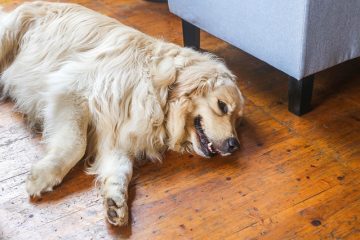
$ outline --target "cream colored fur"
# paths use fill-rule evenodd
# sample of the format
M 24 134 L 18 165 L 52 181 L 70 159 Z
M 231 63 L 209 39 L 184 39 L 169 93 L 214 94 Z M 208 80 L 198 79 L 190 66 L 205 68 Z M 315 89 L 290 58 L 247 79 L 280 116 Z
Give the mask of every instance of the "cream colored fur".
M 34 164 L 28 177 L 26 185 L 29 195 L 39 195 L 43 192 L 52 190 L 78 161 L 84 157 L 94 159 L 88 172 L 98 175 L 108 219 L 112 224 L 121 225 L 128 222 L 127 189 L 132 176 L 133 163 L 136 158 L 145 157 L 155 160 L 160 159 L 165 150 L 170 149 L 181 152 L 185 150 L 192 151 L 204 156 L 201 150 L 194 126 L 194 117 L 201 115 L 203 127 L 209 139 L 217 146 L 227 137 L 236 137 L 235 121 L 242 113 L 243 99 L 232 74 L 221 61 L 209 54 L 201 53 L 153 38 L 122 24 L 115 20 L 78 5 L 57 3 L 36 2 L 23 4 L 10 13 L 0 12 L 0 89 L 3 98 L 10 97 L 16 104 L 16 110 L 25 113 L 30 124 L 43 126 L 43 137 L 46 147 L 44 158 Z M 217 104 L 219 99 L 228 105 L 229 110 L 227 114 L 220 113 Z

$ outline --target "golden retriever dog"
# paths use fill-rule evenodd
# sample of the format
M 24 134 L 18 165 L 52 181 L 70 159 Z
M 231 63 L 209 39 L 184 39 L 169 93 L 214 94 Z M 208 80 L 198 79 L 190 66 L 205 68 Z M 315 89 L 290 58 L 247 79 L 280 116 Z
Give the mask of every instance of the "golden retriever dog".
M 132 176 L 134 161 L 140 158 L 159 160 L 166 149 L 180 152 L 189 151 L 205 157 L 231 154 L 240 146 L 235 129 L 236 120 L 243 114 L 243 97 L 235 82 L 235 78 L 222 61 L 210 54 L 198 52 L 156 39 L 124 25 L 113 19 L 76 4 L 34 2 L 22 4 L 10 13 L 0 12 L 0 86 L 2 98 L 10 98 L 15 102 L 16 110 L 24 114 L 31 126 L 41 126 L 45 148 L 44 157 L 33 165 L 26 181 L 26 189 L 30 196 L 38 196 L 58 185 L 69 171 L 80 159 L 92 159 L 88 172 L 97 175 L 108 221 L 114 225 L 123 225 L 128 223 L 128 186 Z

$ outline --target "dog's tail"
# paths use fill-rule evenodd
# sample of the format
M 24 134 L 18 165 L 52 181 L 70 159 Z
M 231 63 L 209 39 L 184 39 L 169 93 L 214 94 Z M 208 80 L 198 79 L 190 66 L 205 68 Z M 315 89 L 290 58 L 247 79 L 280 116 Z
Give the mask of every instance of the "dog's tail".
M 4 7 L 1 5 L 0 6 L 0 22 L 1 20 L 3 15 L 7 15 L 6 14 L 3 10 Z
M 1 5 L 0 10 L 0 75 L 5 69 L 7 65 L 12 61 L 14 56 L 11 55 L 16 52 L 15 51 L 17 43 L 16 39 L 15 39 L 17 34 L 15 33 L 9 18 L 10 17 L 9 13 L 7 13 L 3 11 L 3 7 Z
M 3 87 L 1 82 L 1 78 L 4 66 L 3 68 L 3 64 L 4 65 L 2 58 L 3 60 L 3 55 L 2 42 L 3 28 L 3 22 L 5 18 L 6 14 L 3 10 L 3 6 L 0 5 L 0 39 L 0 101 L 4 99 L 2 98 L 5 98 L 3 91 Z
M 3 29 L 5 28 L 4 23 L 4 19 L 5 21 L 6 14 L 3 10 L 3 6 L 0 5 L 0 47 L 1 45 L 0 54 L 0 62 L 2 61 L 3 50 L 2 47 L 2 41 L 3 43 L 2 36 L 4 31 Z M 2 64 L 0 63 L 0 75 L 2 71 L 1 66 Z
M 6 94 L 4 92 L 2 81 L 2 76 L 7 67 L 12 63 L 16 56 L 19 48 L 19 44 L 21 40 L 20 36 L 22 36 L 21 31 L 23 25 L 21 15 L 21 11 L 19 11 L 19 7 L 13 11 L 8 13 L 3 10 L 3 6 L 0 6 L 0 100 L 4 99 Z
M 23 4 L 11 12 L 7 12 L 3 11 L 3 7 L 0 6 L 0 74 L 2 74 L 6 67 L 10 65 L 15 58 L 17 54 L 22 37 L 27 30 L 28 27 L 31 22 L 31 14 L 28 13 L 26 4 Z

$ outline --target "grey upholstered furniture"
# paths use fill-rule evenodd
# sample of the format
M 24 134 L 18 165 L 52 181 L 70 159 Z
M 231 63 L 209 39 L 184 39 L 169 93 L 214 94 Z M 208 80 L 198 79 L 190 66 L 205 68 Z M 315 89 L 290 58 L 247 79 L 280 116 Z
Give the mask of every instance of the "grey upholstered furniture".
M 170 11 L 183 19 L 183 26 L 184 42 L 185 46 L 199 47 L 199 29 L 204 30 L 218 37 L 260 59 L 289 75 L 289 110 L 298 115 L 304 114 L 310 110 L 311 97 L 312 93 L 314 74 L 322 70 L 343 62 L 360 56 L 360 0 L 230 0 L 168 0 Z

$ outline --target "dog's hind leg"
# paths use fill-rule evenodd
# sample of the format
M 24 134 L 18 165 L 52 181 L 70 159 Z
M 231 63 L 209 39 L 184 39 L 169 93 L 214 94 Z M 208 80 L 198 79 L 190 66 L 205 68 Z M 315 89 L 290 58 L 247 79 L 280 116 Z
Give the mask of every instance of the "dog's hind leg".
M 53 187 L 61 182 L 64 177 L 69 171 L 84 155 L 86 147 L 88 120 L 88 109 L 85 103 L 77 102 L 76 98 L 53 97 L 45 109 L 44 130 L 44 135 L 46 146 L 46 153 L 44 158 L 32 165 L 32 167 L 26 183 L 27 192 L 31 195 L 40 195 L 41 192 L 51 191 Z
M 122 153 L 118 151 L 110 151 L 105 154 L 101 154 L 97 160 L 97 165 L 96 170 L 98 177 L 101 182 L 101 193 L 104 199 L 104 204 L 108 221 L 112 224 L 119 226 L 126 225 L 128 222 L 128 207 L 127 203 L 128 195 L 128 186 L 132 176 L 133 168 L 133 162 L 127 155 Z

